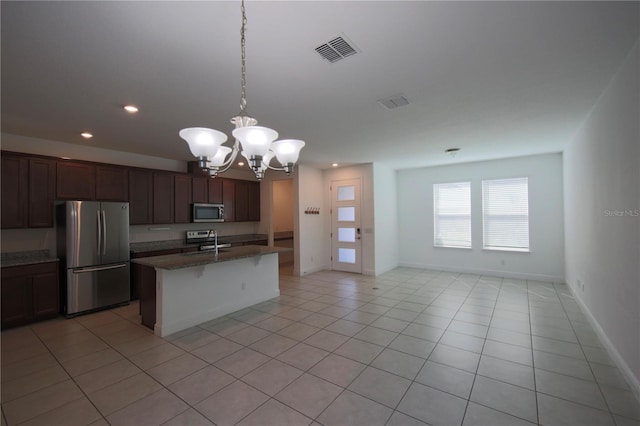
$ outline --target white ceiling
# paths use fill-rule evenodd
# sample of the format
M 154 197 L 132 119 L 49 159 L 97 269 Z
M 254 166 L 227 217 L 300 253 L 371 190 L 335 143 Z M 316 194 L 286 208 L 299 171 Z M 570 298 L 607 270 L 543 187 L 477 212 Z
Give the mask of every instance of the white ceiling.
M 348 163 L 383 162 L 396 169 L 560 151 L 574 134 L 639 37 L 640 2 L 554 2 L 248 1 L 247 62 L 248 110 L 261 124 L 278 130 L 281 137 L 306 140 L 300 162 L 324 168 L 333 162 Z M 209 126 L 231 134 L 230 118 L 238 113 L 240 93 L 240 1 L 226 2 L 21 2 L 1 1 L 2 73 L 2 132 L 183 160 L 193 160 L 187 146 L 177 135 L 182 127 Z M 313 49 L 338 35 L 346 35 L 362 52 L 333 65 L 323 60 Z M 402 93 L 411 103 L 394 110 L 386 110 L 376 100 Z M 136 116 L 127 115 L 120 107 L 131 102 L 142 109 Z M 450 147 L 462 148 L 456 159 L 443 153 Z M 87 129 L 96 135 L 90 142 L 78 134 Z

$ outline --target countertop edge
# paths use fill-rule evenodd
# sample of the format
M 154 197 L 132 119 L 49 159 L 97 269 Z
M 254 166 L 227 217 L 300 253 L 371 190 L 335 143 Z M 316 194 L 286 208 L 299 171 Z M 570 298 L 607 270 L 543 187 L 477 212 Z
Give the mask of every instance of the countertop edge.
M 32 265 L 44 263 L 51 263 L 58 262 L 61 260 L 58 258 L 49 258 L 45 259 L 21 260 L 16 260 L 2 261 L 0 265 L 3 268 Z
M 287 248 L 268 246 L 246 245 L 248 246 L 234 247 L 226 249 L 217 256 L 212 252 L 204 252 L 182 253 L 151 257 L 131 259 L 132 263 L 164 270 L 174 270 L 219 263 L 271 254 L 289 252 L 293 249 Z

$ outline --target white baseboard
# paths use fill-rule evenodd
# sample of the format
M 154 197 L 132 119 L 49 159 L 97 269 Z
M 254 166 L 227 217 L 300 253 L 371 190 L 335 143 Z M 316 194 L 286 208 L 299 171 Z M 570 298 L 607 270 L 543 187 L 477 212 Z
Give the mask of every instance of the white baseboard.
M 298 269 L 294 269 L 294 275 L 299 276 L 304 276 L 309 274 L 325 270 L 327 269 L 321 266 L 317 266 L 317 267 L 310 268 L 305 270 L 306 271 L 302 271 Z
M 391 271 L 401 265 L 397 264 L 393 264 L 395 265 L 389 265 L 378 268 L 374 271 L 372 271 L 371 275 L 377 276 L 385 273 Z
M 546 282 L 565 283 L 565 279 L 564 276 L 559 276 L 542 274 L 526 273 L 511 271 L 485 269 L 481 269 L 460 267 L 452 267 L 443 265 L 429 264 L 422 264 L 406 262 L 400 262 L 399 267 L 408 267 L 435 270 L 449 272 L 455 272 L 469 274 L 483 275 L 516 279 L 541 281 Z
M 596 319 L 583 301 L 578 295 L 573 286 L 568 285 L 571 293 L 601 341 L 607 352 L 623 375 L 637 399 L 640 400 L 640 379 L 635 376 L 632 370 L 621 356 L 604 331 Z

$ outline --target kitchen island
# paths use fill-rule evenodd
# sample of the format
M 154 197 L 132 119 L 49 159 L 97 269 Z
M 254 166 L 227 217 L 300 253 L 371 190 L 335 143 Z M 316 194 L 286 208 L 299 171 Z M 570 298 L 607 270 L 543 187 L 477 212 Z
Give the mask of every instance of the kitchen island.
M 156 335 L 163 337 L 196 325 L 270 299 L 279 296 L 278 253 L 292 251 L 286 248 L 249 245 L 222 249 L 217 255 L 212 251 L 184 253 L 136 259 L 132 260 L 137 280 L 140 286 L 140 309 L 143 324 L 153 329 Z

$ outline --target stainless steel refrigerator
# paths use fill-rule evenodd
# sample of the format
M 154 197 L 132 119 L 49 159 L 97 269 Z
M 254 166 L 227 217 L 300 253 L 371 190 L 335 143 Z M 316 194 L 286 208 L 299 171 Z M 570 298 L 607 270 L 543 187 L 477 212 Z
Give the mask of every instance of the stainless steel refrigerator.
M 61 260 L 61 279 L 63 300 L 64 312 L 69 316 L 116 305 L 128 303 L 130 298 L 129 225 L 129 204 L 125 202 L 67 201 L 56 207 L 57 248 L 58 256 Z

